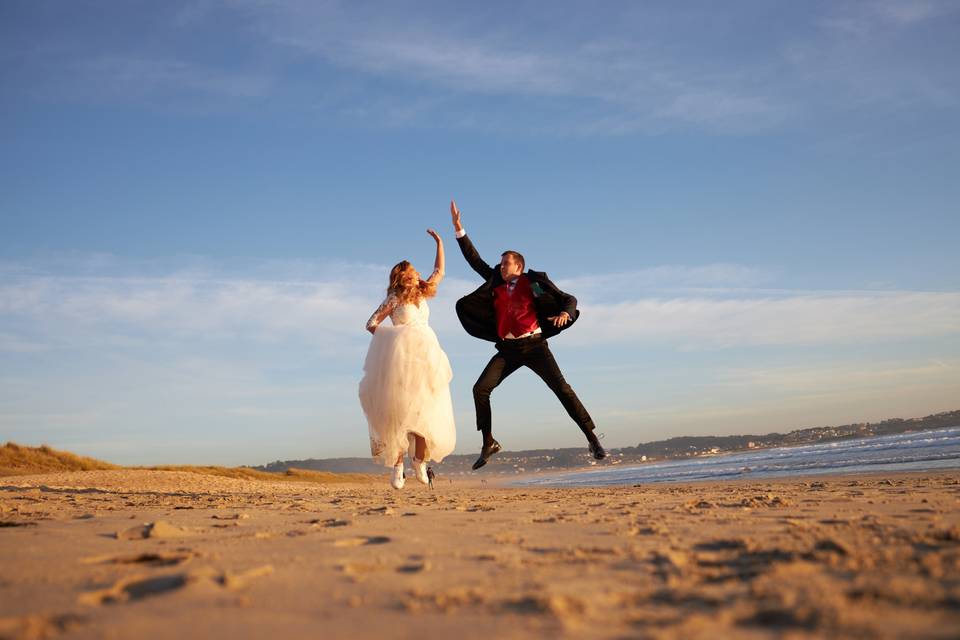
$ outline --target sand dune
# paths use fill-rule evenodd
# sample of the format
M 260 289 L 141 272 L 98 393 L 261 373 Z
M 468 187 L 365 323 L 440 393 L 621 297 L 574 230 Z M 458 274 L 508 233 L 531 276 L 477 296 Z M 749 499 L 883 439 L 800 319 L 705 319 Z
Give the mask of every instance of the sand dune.
M 276 634 L 328 637 L 591 638 L 845 637 L 944 638 L 960 636 L 960 474 L 949 472 L 909 475 L 590 489 L 525 489 L 440 483 L 434 492 L 411 480 L 401 493 L 382 485 L 325 485 L 204 476 L 189 472 L 121 469 L 0 478 L 0 638 L 81 637 L 259 637 Z
M 0 476 L 25 475 L 53 472 L 110 469 L 117 469 L 121 467 L 97 459 L 81 456 L 68 452 L 55 450 L 48 446 L 32 447 L 19 445 L 12 442 L 6 442 L 0 449 Z
M 291 468 L 281 472 L 266 472 L 247 467 L 227 467 L 208 465 L 166 465 L 146 467 L 125 467 L 64 451 L 55 450 L 48 446 L 33 447 L 7 442 L 0 450 L 0 477 L 19 475 L 33 475 L 52 472 L 131 469 L 140 470 L 182 471 L 203 475 L 272 482 L 276 481 L 307 482 L 327 484 L 343 482 L 352 483 L 364 483 L 378 481 L 375 477 L 368 474 L 338 473 Z

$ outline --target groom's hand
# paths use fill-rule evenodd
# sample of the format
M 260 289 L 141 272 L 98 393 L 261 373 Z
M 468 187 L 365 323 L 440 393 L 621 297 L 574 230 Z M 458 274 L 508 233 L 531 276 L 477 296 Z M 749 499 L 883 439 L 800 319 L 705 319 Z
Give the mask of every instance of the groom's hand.
M 459 210 L 454 200 L 451 200 L 450 207 L 451 215 L 454 228 L 458 234 L 463 228 L 461 222 L 461 215 Z
M 555 327 L 560 328 L 564 327 L 570 320 L 570 316 L 565 312 L 561 312 L 559 315 L 547 318 Z

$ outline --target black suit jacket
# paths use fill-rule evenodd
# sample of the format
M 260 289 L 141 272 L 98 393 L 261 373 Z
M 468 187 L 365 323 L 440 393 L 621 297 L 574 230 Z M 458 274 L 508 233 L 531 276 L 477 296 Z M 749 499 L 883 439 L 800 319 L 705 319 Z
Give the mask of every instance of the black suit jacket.
M 500 338 L 497 332 L 497 323 L 494 305 L 494 289 L 504 283 L 499 267 L 492 266 L 483 261 L 470 239 L 465 235 L 457 240 L 463 254 L 468 263 L 485 281 L 480 287 L 457 302 L 456 311 L 459 319 L 464 328 L 470 335 L 493 342 L 499 342 Z M 560 290 L 552 283 L 544 272 L 528 270 L 525 274 L 530 281 L 534 291 L 534 302 L 537 318 L 544 336 L 549 338 L 572 326 L 579 316 L 576 298 Z M 555 327 L 547 318 L 557 315 L 565 310 L 571 320 L 562 328 Z

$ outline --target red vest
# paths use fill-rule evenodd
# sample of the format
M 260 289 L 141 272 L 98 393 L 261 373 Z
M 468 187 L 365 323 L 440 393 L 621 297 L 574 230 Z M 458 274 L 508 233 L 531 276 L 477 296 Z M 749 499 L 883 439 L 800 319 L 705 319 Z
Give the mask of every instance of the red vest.
M 534 298 L 529 279 L 525 275 L 521 275 L 517 280 L 514 290 L 511 294 L 508 289 L 509 285 L 504 283 L 493 290 L 498 334 L 500 338 L 504 338 L 508 333 L 516 337 L 530 332 L 539 327 L 534 305 Z

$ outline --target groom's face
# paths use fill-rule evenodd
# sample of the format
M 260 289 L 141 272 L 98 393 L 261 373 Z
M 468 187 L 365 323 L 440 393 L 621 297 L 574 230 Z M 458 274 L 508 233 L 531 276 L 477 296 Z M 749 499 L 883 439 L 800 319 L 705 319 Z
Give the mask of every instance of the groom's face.
M 501 276 L 506 282 L 522 274 L 523 268 L 523 264 L 516 259 L 514 255 L 507 253 L 502 256 L 500 267 Z

